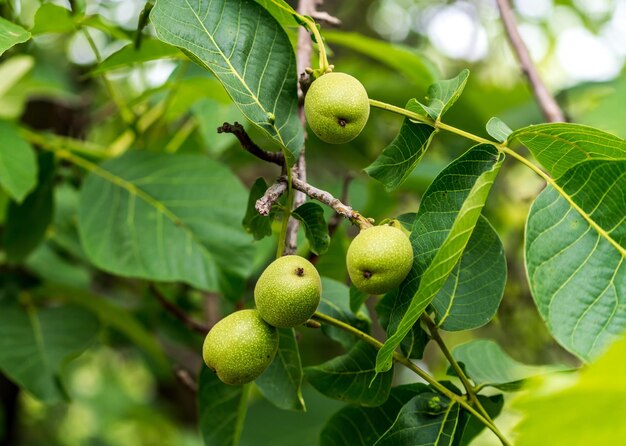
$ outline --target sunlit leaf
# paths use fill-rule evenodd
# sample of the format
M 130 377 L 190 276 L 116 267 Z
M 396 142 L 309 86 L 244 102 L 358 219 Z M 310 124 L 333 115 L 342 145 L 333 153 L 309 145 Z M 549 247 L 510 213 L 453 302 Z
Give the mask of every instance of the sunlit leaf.
M 32 146 L 21 138 L 16 127 L 8 122 L 0 121 L 0 184 L 17 203 L 21 202 L 36 185 L 38 172 L 36 157 Z
M 28 41 L 31 37 L 30 33 L 20 26 L 13 23 L 1 17 L 0 18 L 0 55 L 15 45 Z

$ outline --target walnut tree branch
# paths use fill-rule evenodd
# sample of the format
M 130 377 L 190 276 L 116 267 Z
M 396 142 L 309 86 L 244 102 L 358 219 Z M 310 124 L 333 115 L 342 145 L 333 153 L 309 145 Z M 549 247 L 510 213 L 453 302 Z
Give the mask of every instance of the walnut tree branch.
M 255 204 L 255 208 L 259 214 L 265 216 L 269 215 L 272 207 L 280 197 L 284 194 L 287 189 L 287 183 L 286 178 L 280 177 L 277 181 L 268 188 L 263 196 L 257 200 Z
M 233 124 L 226 122 L 223 125 L 217 128 L 217 133 L 231 133 L 238 139 L 242 147 L 243 148 L 253 155 L 261 159 L 278 165 L 282 167 L 284 164 L 284 155 L 280 152 L 271 152 L 263 149 L 253 142 L 242 125 L 237 122 Z
M 153 283 L 149 285 L 150 290 L 157 300 L 163 307 L 166 310 L 178 319 L 185 325 L 193 331 L 202 335 L 206 335 L 211 328 L 210 326 L 198 322 L 193 319 L 182 309 L 167 299 Z
M 514 15 L 508 0 L 496 0 L 504 26 L 507 36 L 516 55 L 523 72 L 527 78 L 539 106 L 547 121 L 552 122 L 565 122 L 564 114 L 560 107 L 548 90 L 542 80 L 531 58 L 528 50 L 522 39 L 517 27 Z

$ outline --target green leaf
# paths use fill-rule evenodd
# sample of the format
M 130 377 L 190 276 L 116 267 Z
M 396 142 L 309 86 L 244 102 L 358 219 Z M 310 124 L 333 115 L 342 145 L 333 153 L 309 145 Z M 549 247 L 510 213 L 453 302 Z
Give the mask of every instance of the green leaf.
M 28 41 L 31 37 L 30 33 L 20 26 L 8 21 L 0 16 L 0 56 L 6 51 L 15 45 L 21 43 Z
M 463 91 L 469 75 L 469 70 L 464 69 L 454 78 L 447 80 L 441 80 L 431 85 L 428 90 L 426 98 L 427 104 L 417 102 L 421 107 L 433 120 L 438 121 L 445 113 L 458 99 Z
M 131 67 L 139 63 L 160 59 L 177 57 L 181 55 L 179 50 L 167 44 L 157 40 L 144 38 L 139 49 L 135 48 L 134 44 L 130 43 L 119 50 L 112 54 L 99 64 L 91 73 L 91 75 L 99 75 L 117 69 Z
M 250 272 L 253 260 L 251 239 L 236 222 L 242 220 L 247 198 L 245 189 L 234 175 L 221 164 L 201 156 L 189 155 L 169 155 L 130 151 L 122 157 L 110 160 L 97 167 L 88 175 L 81 190 L 78 217 L 81 242 L 89 259 L 98 267 L 118 275 L 161 281 L 182 281 L 204 290 L 225 292 L 228 296 L 240 296 L 237 287 Z
M 547 379 L 532 381 L 523 394 L 515 403 L 515 409 L 522 412 L 523 417 L 516 429 L 516 446 L 532 446 L 543 444 L 549 438 L 550 444 L 574 446 L 601 445 L 619 445 L 626 436 L 626 424 L 623 417 L 626 412 L 626 382 L 623 378 L 626 374 L 626 337 L 611 346 L 597 361 L 582 370 L 579 376 L 571 375 L 569 382 L 564 382 L 564 376 L 545 377 Z
M 393 424 L 375 444 L 375 446 L 412 445 L 451 446 L 456 432 L 460 410 L 460 405 L 450 401 L 447 397 L 431 392 L 424 392 L 414 397 L 403 406 Z
M 487 122 L 486 127 L 487 133 L 499 142 L 504 143 L 513 132 L 503 121 L 496 117 L 493 117 Z
M 480 215 L 492 185 L 503 161 L 503 157 L 493 145 L 481 144 L 473 147 L 443 170 L 433 182 L 424 195 L 410 237 L 415 255 L 412 269 L 400 288 L 400 297 L 396 300 L 397 304 L 392 311 L 392 320 L 400 320 L 399 324 L 394 323 L 388 331 L 393 333 L 378 353 L 376 370 L 380 372 L 391 368 L 393 353 L 446 282 L 450 274 L 461 257 Z
M 624 215 L 626 204 L 626 161 L 593 160 L 579 163 L 561 177 L 563 193 L 576 204 L 577 210 L 552 187 L 548 187 L 534 202 L 529 213 L 526 229 L 525 259 L 531 291 L 539 311 L 555 339 L 568 350 L 582 359 L 587 361 L 598 355 L 609 343 L 626 330 L 626 319 L 621 315 L 626 301 L 626 222 Z
M 199 424 L 201 433 L 205 446 L 234 446 L 238 445 L 246 414 L 250 385 L 238 386 L 232 386 L 222 383 L 214 372 L 207 367 L 203 365 L 199 378 L 198 387 Z
M 475 340 L 453 348 L 453 356 L 458 362 L 463 363 L 466 374 L 477 386 L 490 386 L 505 390 L 517 390 L 524 380 L 536 376 L 571 369 L 565 366 L 550 365 L 538 366 L 526 365 L 511 358 L 497 343 L 487 340 Z
M 76 31 L 77 27 L 73 19 L 69 10 L 63 7 L 51 3 L 47 3 L 40 6 L 35 15 L 34 25 L 30 32 L 34 35 L 37 35 L 47 33 L 70 33 Z
M 31 145 L 22 139 L 19 134 L 17 129 L 14 125 L 4 121 L 0 121 L 0 184 L 9 194 L 13 199 L 19 203 L 33 190 L 36 185 L 37 177 L 37 165 L 35 153 Z
M 23 307 L 10 301 L 6 302 L 0 301 L 0 368 L 8 377 L 37 398 L 50 403 L 64 399 L 66 395 L 61 380 L 62 367 L 67 361 L 81 353 L 93 343 L 99 330 L 99 322 L 91 313 L 74 306 L 43 308 L 36 308 L 30 303 Z
M 288 163 L 292 165 L 304 142 L 303 130 L 297 114 L 297 79 L 295 55 L 287 34 L 276 20 L 259 4 L 250 0 L 226 0 L 189 2 L 181 3 L 164 0 L 157 0 L 150 16 L 158 37 L 165 42 L 179 47 L 193 60 L 214 73 L 247 118 L 281 145 Z
M 489 322 L 495 315 L 504 294 L 507 276 L 507 266 L 502 244 L 497 234 L 486 218 L 481 215 L 477 222 L 465 249 L 460 259 L 453 269 L 443 287 L 432 301 L 431 305 L 435 313 L 435 322 L 437 326 L 449 331 L 464 330 L 477 328 Z
M 402 74 L 413 83 L 420 88 L 424 89 L 434 81 L 438 76 L 437 71 L 432 63 L 425 57 L 410 47 L 370 38 L 356 33 L 349 33 L 338 31 L 324 30 L 323 36 L 328 43 L 336 44 L 360 53 L 380 62 L 388 66 L 393 70 Z
M 393 370 L 377 375 L 375 368 L 376 348 L 360 340 L 349 352 L 344 355 L 336 357 L 320 365 L 305 368 L 305 372 L 308 382 L 321 393 L 331 398 L 365 406 L 377 406 L 384 403 L 388 398 L 393 377 Z
M 450 331 L 470 329 L 480 327 L 488 322 L 494 317 L 503 296 L 507 276 L 506 261 L 502 244 L 496 232 L 486 218 L 481 215 L 478 220 L 461 258 L 449 276 L 445 284 L 434 299 L 431 305 L 435 313 L 435 321 L 437 326 Z M 381 306 L 388 316 L 394 306 L 397 292 L 382 299 Z M 405 228 L 411 229 L 416 219 L 416 213 L 408 213 L 398 217 Z
M 361 291 L 351 284 L 349 288 L 350 308 L 351 312 L 356 314 L 369 297 L 369 294 Z
M 21 204 L 10 202 L 7 211 L 3 236 L 3 243 L 9 262 L 19 262 L 26 258 L 41 242 L 52 219 L 53 213 L 53 184 L 55 169 L 54 156 L 49 152 L 40 154 L 38 163 L 39 177 L 37 186 L 25 199 Z
M 297 27 L 298 25 L 296 18 L 297 13 L 289 4 L 282 0 L 255 0 L 260 4 L 284 27 Z
M 302 395 L 301 384 L 302 386 L 303 373 L 298 346 L 295 335 L 295 331 L 291 328 L 279 328 L 279 349 L 273 361 L 263 374 L 254 381 L 264 397 L 278 407 L 285 410 L 306 411 L 305 403 Z
M 272 222 L 275 212 L 272 208 L 268 216 L 263 216 L 256 210 L 255 205 L 256 201 L 263 196 L 268 187 L 264 179 L 259 177 L 252 186 L 250 192 L 245 216 L 242 223 L 247 232 L 253 235 L 255 240 L 259 240 L 267 236 L 272 236 Z
M 394 387 L 391 391 L 389 397 L 385 403 L 380 406 L 371 408 L 356 406 L 347 406 L 332 415 L 320 435 L 320 446 L 372 446 L 380 436 L 384 434 L 392 424 L 396 416 L 405 403 L 418 394 L 429 391 L 429 387 L 424 384 L 417 383 Z
M 324 210 L 319 204 L 311 202 L 306 202 L 292 212 L 292 216 L 301 222 L 305 232 L 311 251 L 318 255 L 325 253 L 328 249 L 330 242 L 330 237 L 328 233 L 328 226 L 324 218 Z
M 367 333 L 370 333 L 371 321 L 365 307 L 361 307 L 359 311 L 353 313 L 350 309 L 350 305 L 349 288 L 344 284 L 335 280 L 324 277 L 322 277 L 322 296 L 318 310 L 323 313 L 332 317 L 338 319 Z M 322 324 L 322 331 L 332 339 L 340 343 L 344 348 L 349 349 L 357 342 L 357 338 L 341 329 L 326 324 Z
M 513 132 L 509 137 L 509 141 L 518 141 L 526 146 L 543 167 L 556 179 L 560 178 L 566 171 L 578 163 L 593 159 L 620 160 L 626 159 L 626 141 L 608 133 L 584 125 L 565 123 L 558 124 L 543 124 L 526 127 Z
M 399 133 L 393 141 L 388 145 L 371 165 L 364 169 L 367 174 L 382 183 L 387 191 L 392 191 L 402 184 L 415 168 L 423 156 L 436 132 L 435 128 L 426 124 L 413 122 L 409 119 L 405 118 Z M 417 106 L 415 100 L 410 100 L 406 108 L 414 112 Z

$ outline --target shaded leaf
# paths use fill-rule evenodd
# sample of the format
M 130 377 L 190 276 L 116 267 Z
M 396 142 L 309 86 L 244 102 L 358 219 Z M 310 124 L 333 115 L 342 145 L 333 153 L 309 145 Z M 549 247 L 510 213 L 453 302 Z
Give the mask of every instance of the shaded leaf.
M 217 375 L 204 365 L 199 376 L 197 401 L 199 409 L 199 421 L 202 438 L 206 446 L 238 446 L 247 408 L 247 403 L 250 385 L 238 386 L 232 386 L 225 384 L 218 379 Z
M 369 297 L 369 294 L 361 291 L 352 284 L 351 284 L 349 288 L 350 306 L 351 311 L 356 314 Z
M 37 308 L 29 304 L 22 306 L 10 301 L 0 301 L 0 369 L 12 380 L 36 397 L 46 402 L 56 402 L 65 398 L 66 394 L 61 381 L 61 372 L 65 362 L 81 353 L 95 341 L 99 328 L 99 322 L 91 313 L 75 306 L 69 306 L 46 308 Z
M 468 446 L 473 443 L 471 441 L 487 427 L 473 415 L 466 410 L 462 408 L 459 416 L 459 420 L 455 438 L 453 444 L 460 446 Z M 477 395 L 479 401 L 492 420 L 494 420 L 500 413 L 504 404 L 504 398 L 502 394 L 489 396 Z
M 453 348 L 453 356 L 458 362 L 463 363 L 466 374 L 477 386 L 490 386 L 499 388 L 503 390 L 515 390 L 520 387 L 523 381 L 534 376 L 570 369 L 568 367 L 552 365 L 538 366 L 526 365 L 511 358 L 497 343 L 487 340 L 475 340 Z
M 372 446 L 380 436 L 384 434 L 392 424 L 395 417 L 405 403 L 418 394 L 429 391 L 429 387 L 424 384 L 418 383 L 399 386 L 392 388 L 389 397 L 385 403 L 380 406 L 371 408 L 356 406 L 346 406 L 331 416 L 320 435 L 320 446 Z
M 328 249 L 330 242 L 330 237 L 328 233 L 328 226 L 324 218 L 324 210 L 319 204 L 311 202 L 306 202 L 292 212 L 292 216 L 301 222 L 305 232 L 311 251 L 318 255 L 325 253 Z
M 497 234 L 486 218 L 481 215 L 478 220 L 465 249 L 461 257 L 453 269 L 444 285 L 433 300 L 431 305 L 435 313 L 435 322 L 437 326 L 449 331 L 473 329 L 486 324 L 494 317 L 504 294 L 507 276 L 507 266 L 502 244 Z
M 0 55 L 15 45 L 21 43 L 28 41 L 31 37 L 30 33 L 20 26 L 8 21 L 0 16 Z
M 38 290 L 42 296 L 53 297 L 80 307 L 96 315 L 104 326 L 114 329 L 123 335 L 144 352 L 157 365 L 164 371 L 170 371 L 171 364 L 154 334 L 148 331 L 128 309 L 115 304 L 105 298 L 77 288 L 55 283 L 49 283 Z
M 413 122 L 409 119 L 405 118 L 399 133 L 396 137 L 382 152 L 373 163 L 364 169 L 367 174 L 382 183 L 387 191 L 392 191 L 402 184 L 416 167 L 426 150 L 436 132 L 435 128 L 426 124 Z M 406 108 L 410 110 L 415 107 L 415 101 L 413 100 L 408 103 Z
M 487 122 L 486 127 L 487 133 L 499 142 L 501 143 L 505 142 L 513 131 L 506 125 L 503 121 L 496 117 L 493 117 Z
M 256 201 L 263 196 L 268 187 L 267 184 L 263 178 L 258 178 L 252 186 L 250 192 L 245 216 L 242 223 L 247 232 L 253 235 L 255 240 L 259 240 L 267 236 L 271 236 L 272 232 L 271 226 L 275 211 L 272 209 L 268 216 L 263 216 L 256 210 L 255 205 Z
M 280 144 L 289 164 L 293 164 L 304 142 L 303 130 L 297 114 L 297 79 L 295 55 L 287 34 L 273 16 L 257 3 L 250 0 L 222 0 L 214 1 L 202 0 L 198 2 L 181 4 L 165 0 L 157 0 L 150 16 L 158 37 L 165 42 L 181 48 L 191 59 L 214 73 L 247 118 Z
M 503 157 L 493 145 L 481 144 L 473 147 L 443 170 L 433 182 L 424 195 L 410 237 L 415 255 L 412 270 L 400 287 L 399 296 L 391 313 L 390 322 L 387 330 L 391 334 L 378 354 L 376 371 L 384 371 L 391 367 L 393 353 L 446 282 L 454 267 L 460 259 L 477 222 L 492 185 L 503 161 Z
M 439 394 L 431 392 L 424 392 L 414 397 L 403 406 L 393 424 L 375 444 L 377 446 L 402 445 L 414 445 L 451 446 L 456 432 L 460 410 L 460 405 Z
M 318 310 L 323 313 L 357 328 L 369 334 L 371 326 L 371 321 L 366 308 L 362 307 L 355 313 L 350 310 L 350 303 L 349 288 L 344 284 L 335 280 L 324 277 L 322 277 L 322 296 Z M 359 340 L 356 337 L 339 328 L 325 324 L 322 324 L 322 331 L 332 339 L 340 343 L 344 348 L 349 349 Z
M 239 286 L 243 286 L 243 278 L 249 274 L 253 259 L 250 238 L 236 222 L 242 220 L 247 197 L 246 191 L 237 178 L 221 164 L 201 156 L 152 154 L 147 152 L 130 151 L 123 156 L 106 162 L 92 171 L 87 177 L 81 190 L 78 217 L 81 242 L 90 260 L 100 268 L 122 276 L 162 281 L 182 281 L 204 290 L 221 291 L 230 296 L 239 297 Z
M 0 121 L 0 184 L 9 194 L 14 200 L 20 203 L 29 192 L 33 190 L 36 185 L 38 171 L 35 153 L 31 145 L 21 138 L 16 127 L 8 122 Z
M 301 387 L 303 377 L 303 373 L 298 346 L 296 339 L 294 330 L 291 328 L 278 328 L 279 338 L 279 348 L 273 361 L 263 374 L 254 381 L 263 395 L 267 399 L 279 408 L 287 410 L 305 411 L 306 409 Z
M 577 205 L 577 210 L 551 186 L 543 191 L 531 206 L 526 228 L 526 264 L 531 291 L 539 311 L 555 339 L 568 350 L 582 359 L 587 361 L 596 356 L 612 341 L 626 331 L 626 319 L 623 314 L 626 297 L 626 221 L 623 214 L 626 207 L 626 161 L 593 160 L 579 163 L 561 177 L 562 191 Z
M 376 348 L 360 340 L 348 353 L 334 358 L 320 365 L 305 368 L 306 377 L 310 384 L 320 392 L 331 398 L 365 406 L 377 406 L 385 402 L 388 398 L 393 376 L 393 370 L 376 375 L 375 368 Z
M 581 162 L 594 159 L 607 159 L 611 160 L 626 159 L 626 141 L 613 135 L 594 128 L 578 124 L 564 123 L 534 125 L 517 130 L 510 135 L 509 140 L 513 141 L 517 140 L 527 147 L 543 167 L 556 179 L 562 176 L 568 169 Z
M 36 188 L 20 204 L 10 201 L 7 211 L 3 237 L 3 242 L 7 257 L 12 262 L 19 262 L 26 258 L 41 242 L 52 219 L 53 213 L 53 181 L 55 172 L 54 157 L 52 153 L 46 152 L 39 156 L 38 164 L 39 178 Z

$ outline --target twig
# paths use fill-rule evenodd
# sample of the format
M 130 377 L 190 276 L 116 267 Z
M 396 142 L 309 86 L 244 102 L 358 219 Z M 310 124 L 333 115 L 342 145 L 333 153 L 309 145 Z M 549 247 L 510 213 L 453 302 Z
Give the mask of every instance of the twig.
M 190 329 L 202 335 L 206 335 L 211 328 L 210 326 L 203 324 L 192 319 L 186 312 L 166 298 L 158 289 L 154 284 L 150 284 L 149 287 L 151 291 L 157 300 L 165 309 L 182 322 Z
M 324 11 L 314 11 L 309 14 L 316 22 L 322 22 L 334 27 L 339 27 L 343 23 L 337 18 Z
M 309 33 L 304 27 L 300 27 L 298 31 L 297 54 L 296 56 L 298 73 L 305 73 L 306 68 L 310 65 L 313 51 L 313 45 Z M 287 223 L 283 255 L 294 254 L 297 249 L 297 234 L 299 226 L 299 221 L 290 217 Z M 292 171 L 292 177 L 306 182 L 306 170 L 305 147 L 304 144 Z M 298 5 L 298 13 L 302 15 L 310 15 L 316 11 L 316 0 L 299 0 Z M 300 99 L 298 107 L 298 114 L 306 136 L 306 121 L 304 113 L 303 102 L 304 93 L 298 82 L 299 89 L 298 94 Z M 299 191 L 296 191 L 292 204 L 288 204 L 295 210 L 306 201 L 306 195 Z
M 508 0 L 496 0 L 504 26 L 507 35 L 523 71 L 529 82 L 534 95 L 547 121 L 552 122 L 564 122 L 565 118 L 563 112 L 542 81 L 526 47 L 519 33 L 511 7 Z
M 243 148 L 255 156 L 261 159 L 278 165 L 282 167 L 284 164 L 284 158 L 282 152 L 273 152 L 267 151 L 261 148 L 255 143 L 251 139 L 242 125 L 237 122 L 233 124 L 226 122 L 223 125 L 217 128 L 217 133 L 231 133 L 238 139 L 242 147 Z
M 280 177 L 275 183 L 268 188 L 263 196 L 256 201 L 255 206 L 256 210 L 262 215 L 265 216 L 269 215 L 272 207 L 275 203 L 282 195 L 287 189 L 287 183 L 285 178 Z
M 193 393 L 197 393 L 198 389 L 198 385 L 195 379 L 194 379 L 189 371 L 178 365 L 174 365 L 174 371 L 176 376 L 181 383 Z

